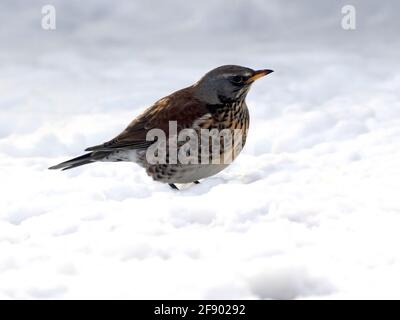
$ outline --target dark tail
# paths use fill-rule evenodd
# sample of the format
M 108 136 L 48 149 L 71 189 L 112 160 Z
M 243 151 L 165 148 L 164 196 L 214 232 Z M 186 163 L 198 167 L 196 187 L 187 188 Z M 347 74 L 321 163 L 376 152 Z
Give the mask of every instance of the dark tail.
M 92 158 L 93 153 L 92 152 L 72 159 L 61 163 L 51 167 L 48 169 L 62 169 L 63 171 L 94 162 L 96 161 L 96 160 Z

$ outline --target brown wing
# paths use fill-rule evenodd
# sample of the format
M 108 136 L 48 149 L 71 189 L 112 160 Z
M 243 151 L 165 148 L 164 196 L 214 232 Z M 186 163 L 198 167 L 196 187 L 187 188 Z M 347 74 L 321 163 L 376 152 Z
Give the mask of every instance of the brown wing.
M 195 120 L 209 112 L 206 105 L 193 97 L 192 91 L 192 87 L 188 87 L 161 99 L 152 106 L 146 110 L 129 124 L 127 128 L 115 138 L 103 144 L 87 148 L 86 151 L 108 151 L 125 148 L 134 149 L 146 149 L 155 141 L 146 141 L 146 135 L 149 130 L 157 128 L 163 130 L 168 138 L 169 132 L 169 121 L 177 121 L 177 128 L 178 132 L 185 128 L 190 128 Z

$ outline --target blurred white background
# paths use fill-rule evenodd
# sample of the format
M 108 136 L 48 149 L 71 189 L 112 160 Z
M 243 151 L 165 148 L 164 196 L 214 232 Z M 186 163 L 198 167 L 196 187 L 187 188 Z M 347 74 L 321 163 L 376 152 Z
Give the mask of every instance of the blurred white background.
M 400 149 L 399 2 L 395 1 L 244 1 L 97 1 L 42 1 L 2 0 L 0 8 L 0 298 L 393 298 L 400 298 L 399 251 L 400 203 L 398 199 Z M 271 68 L 276 72 L 254 85 L 248 97 L 251 116 L 251 128 L 245 151 L 228 170 L 180 193 L 172 192 L 167 186 L 154 182 L 135 164 L 95 164 L 67 172 L 49 172 L 46 167 L 82 153 L 86 147 L 106 141 L 122 130 L 137 114 L 159 98 L 196 81 L 208 70 L 223 64 L 238 64 L 253 68 Z M 46 31 L 41 28 L 42 6 L 47 4 L 56 7 L 56 30 Z M 356 7 L 356 30 L 344 30 L 341 25 L 343 5 Z

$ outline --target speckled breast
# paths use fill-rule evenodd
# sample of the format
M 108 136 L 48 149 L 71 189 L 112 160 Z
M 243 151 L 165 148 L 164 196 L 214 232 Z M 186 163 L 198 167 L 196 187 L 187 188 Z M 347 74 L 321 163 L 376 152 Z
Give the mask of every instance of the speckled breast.
M 198 154 L 193 156 L 193 161 L 185 164 L 181 163 L 173 164 L 169 163 L 153 165 L 145 165 L 148 174 L 155 180 L 170 183 L 188 183 L 211 176 L 216 174 L 225 168 L 238 156 L 245 144 L 249 127 L 249 113 L 245 101 L 221 105 L 210 109 L 210 112 L 201 117 L 194 122 L 192 128 L 197 135 Z M 225 132 L 218 137 L 219 141 L 219 157 L 216 158 L 212 145 L 214 143 L 204 133 L 216 129 L 218 133 Z M 203 147 L 206 139 L 208 139 L 208 146 L 209 150 L 208 159 L 204 157 L 204 151 Z M 231 141 L 226 135 L 231 134 Z M 178 149 L 183 146 L 178 143 Z

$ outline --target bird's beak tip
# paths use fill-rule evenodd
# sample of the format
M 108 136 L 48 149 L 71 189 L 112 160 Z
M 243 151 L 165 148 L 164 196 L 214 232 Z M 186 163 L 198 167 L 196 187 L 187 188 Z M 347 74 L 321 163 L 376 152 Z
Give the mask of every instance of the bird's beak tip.
M 264 76 L 269 74 L 273 72 L 274 72 L 274 70 L 268 69 L 262 69 L 264 70 L 259 70 L 255 71 L 255 75 L 257 75 Z

